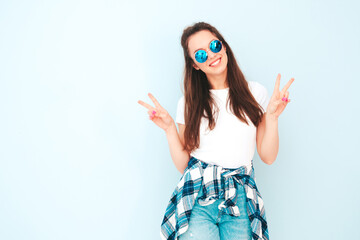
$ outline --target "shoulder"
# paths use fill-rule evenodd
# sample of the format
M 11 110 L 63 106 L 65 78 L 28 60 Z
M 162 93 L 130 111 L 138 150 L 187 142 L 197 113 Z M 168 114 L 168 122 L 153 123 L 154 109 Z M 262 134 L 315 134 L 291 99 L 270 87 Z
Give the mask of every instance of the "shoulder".
M 182 95 L 179 99 L 178 101 L 181 102 L 179 101 L 184 101 L 184 95 Z
M 249 87 L 252 92 L 257 92 L 261 91 L 266 90 L 266 87 L 260 83 L 255 81 L 248 81 L 248 83 Z
M 266 97 L 267 93 L 267 90 L 265 86 L 258 82 L 254 81 L 248 81 L 249 88 L 252 93 L 256 99 L 257 98 L 260 97 L 260 98 L 265 95 Z
M 177 106 L 178 111 L 184 111 L 185 105 L 185 100 L 184 95 L 182 96 L 178 99 Z
M 185 98 L 184 100 L 184 95 L 182 95 L 178 100 L 178 105 L 183 104 L 184 104 Z

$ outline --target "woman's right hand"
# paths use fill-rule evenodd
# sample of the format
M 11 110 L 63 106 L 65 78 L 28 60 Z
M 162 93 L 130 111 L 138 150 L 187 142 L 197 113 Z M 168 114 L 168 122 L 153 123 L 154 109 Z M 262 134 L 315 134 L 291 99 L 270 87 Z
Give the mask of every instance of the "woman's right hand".
M 155 106 L 154 108 L 150 105 L 140 100 L 137 102 L 146 108 L 148 109 L 149 119 L 153 121 L 154 123 L 165 131 L 171 127 L 174 122 L 173 118 L 170 115 L 158 102 L 155 98 L 151 93 L 148 93 L 148 95 L 153 102 Z

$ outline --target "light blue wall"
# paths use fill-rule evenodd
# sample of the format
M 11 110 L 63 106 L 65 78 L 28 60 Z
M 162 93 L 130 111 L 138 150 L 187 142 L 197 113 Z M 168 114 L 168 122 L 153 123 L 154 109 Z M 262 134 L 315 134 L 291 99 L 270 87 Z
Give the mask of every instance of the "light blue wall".
M 109 1 L 0 1 L 0 240 L 95 239 L 159 239 L 160 224 L 171 194 L 181 176 L 172 163 L 165 132 L 148 119 L 147 110 L 136 102 L 142 100 L 153 105 L 146 93 L 151 92 L 175 120 L 177 99 L 182 95 L 181 88 L 183 60 L 180 38 L 183 28 L 197 21 L 206 21 L 218 28 L 232 48 L 247 79 L 260 82 L 272 93 L 277 73 L 282 73 L 281 88 L 292 76 L 296 79 L 289 90 L 291 101 L 279 119 L 280 150 L 276 162 L 270 166 L 263 163 L 255 152 L 254 164 L 258 187 L 264 200 L 271 240 L 357 239 L 360 213 L 359 172 L 360 165 L 359 148 L 360 28 L 360 4 L 356 1 L 320 1 L 308 0 L 284 1 Z

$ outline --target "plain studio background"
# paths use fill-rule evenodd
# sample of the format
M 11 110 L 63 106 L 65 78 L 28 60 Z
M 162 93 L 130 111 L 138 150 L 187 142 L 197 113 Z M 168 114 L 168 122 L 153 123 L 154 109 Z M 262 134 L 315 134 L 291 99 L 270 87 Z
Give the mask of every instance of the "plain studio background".
M 175 120 L 177 99 L 182 95 L 181 85 L 184 62 L 180 39 L 183 28 L 198 21 L 206 21 L 218 28 L 230 45 L 247 79 L 261 82 L 272 95 L 277 74 L 282 73 L 281 89 L 292 76 L 296 79 L 289 90 L 291 101 L 279 119 L 280 150 L 274 165 L 263 164 L 256 151 L 254 158 L 255 176 L 264 201 L 271 240 L 330 239 L 353 239 L 358 237 L 360 195 L 359 190 L 359 105 L 360 31 L 359 2 L 355 1 L 261 1 L 73 1 L 0 1 L 0 240 L 95 239 L 159 239 L 160 225 L 171 194 L 181 176 L 172 163 L 165 132 L 148 119 L 147 110 L 136 102 L 140 99 L 153 105 L 146 93 L 151 92 Z

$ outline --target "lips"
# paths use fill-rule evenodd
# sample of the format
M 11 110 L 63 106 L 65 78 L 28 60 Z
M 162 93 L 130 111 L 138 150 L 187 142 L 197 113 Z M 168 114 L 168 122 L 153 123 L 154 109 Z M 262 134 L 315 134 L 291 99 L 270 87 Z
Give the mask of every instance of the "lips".
M 221 57 L 215 60 L 211 63 L 208 65 L 211 67 L 213 66 L 211 65 L 219 60 L 219 61 L 220 62 L 215 65 L 216 66 L 220 63 L 221 59 Z

